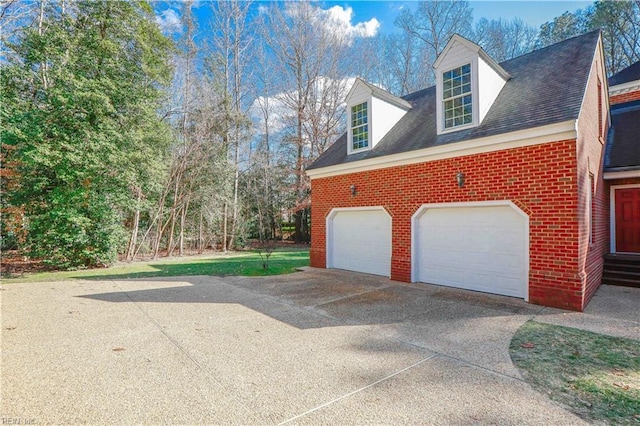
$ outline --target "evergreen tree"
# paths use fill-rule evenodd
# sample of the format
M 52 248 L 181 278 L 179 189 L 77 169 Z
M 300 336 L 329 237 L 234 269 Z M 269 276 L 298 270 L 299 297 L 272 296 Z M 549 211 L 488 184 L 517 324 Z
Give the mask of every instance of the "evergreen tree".
M 169 133 L 158 117 L 157 110 L 163 92 L 161 88 L 169 79 L 168 55 L 171 49 L 171 42 L 162 35 L 154 21 L 151 7 L 146 2 L 89 1 L 74 3 L 41 3 L 41 13 L 36 25 L 23 29 L 12 48 L 11 62 L 2 66 L 1 86 L 2 102 L 1 110 L 3 154 L 15 167 L 14 174 L 4 186 L 7 203 L 22 211 L 26 237 L 22 247 L 29 254 L 58 267 L 98 266 L 112 263 L 125 240 L 124 220 L 151 182 L 153 175 L 162 172 L 162 158 L 166 149 Z

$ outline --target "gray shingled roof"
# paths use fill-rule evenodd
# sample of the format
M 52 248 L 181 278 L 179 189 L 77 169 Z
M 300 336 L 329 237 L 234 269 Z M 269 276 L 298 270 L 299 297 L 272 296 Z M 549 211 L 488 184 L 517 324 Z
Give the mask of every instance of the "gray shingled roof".
M 404 116 L 372 150 L 347 156 L 347 134 L 345 133 L 314 162 L 307 169 L 314 169 L 442 145 L 577 119 L 587 82 L 599 35 L 597 30 L 504 62 L 500 64 L 512 77 L 505 85 L 480 126 L 437 136 L 436 121 L 436 90 L 435 86 L 402 97 L 413 106 Z
M 631 81 L 640 80 L 640 61 L 639 61 L 622 70 L 610 77 L 608 81 L 610 86 L 612 86 L 626 83 Z
M 604 165 L 606 171 L 616 171 L 640 169 L 640 100 L 611 106 L 611 112 L 612 126 L 609 131 Z

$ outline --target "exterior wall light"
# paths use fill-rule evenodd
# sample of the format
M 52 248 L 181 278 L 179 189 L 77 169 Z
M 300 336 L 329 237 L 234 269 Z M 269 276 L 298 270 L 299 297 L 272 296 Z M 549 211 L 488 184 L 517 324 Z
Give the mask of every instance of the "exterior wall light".
M 356 191 L 356 186 L 353 184 L 351 184 L 350 187 L 351 195 L 354 196 L 355 196 L 357 192 Z
M 464 186 L 465 182 L 465 177 L 464 173 L 459 171 L 459 172 L 456 173 L 456 180 L 459 187 L 461 188 Z

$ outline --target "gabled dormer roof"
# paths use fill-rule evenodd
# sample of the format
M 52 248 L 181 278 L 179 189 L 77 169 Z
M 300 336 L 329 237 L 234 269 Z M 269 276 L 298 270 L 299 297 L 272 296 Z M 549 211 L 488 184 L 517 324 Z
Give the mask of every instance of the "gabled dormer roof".
M 347 134 L 345 133 L 314 162 L 306 169 L 316 173 L 315 169 L 328 168 L 333 170 L 359 167 L 359 164 L 382 163 L 387 156 L 396 158 L 401 154 L 414 157 L 425 152 L 431 152 L 455 143 L 486 139 L 529 129 L 558 126 L 573 122 L 573 130 L 580 112 L 592 65 L 600 39 L 600 31 L 594 31 L 498 64 L 512 77 L 505 84 L 481 123 L 477 126 L 449 133 L 437 134 L 436 111 L 436 86 L 431 87 L 403 97 L 412 107 L 372 150 L 347 156 Z
M 405 100 L 392 94 L 389 92 L 379 87 L 369 83 L 365 81 L 360 78 L 356 78 L 356 79 L 346 98 L 348 104 L 352 96 L 360 87 L 364 87 L 372 96 L 385 101 L 400 108 L 408 110 L 412 108 L 411 104 Z
M 605 171 L 614 174 L 640 170 L 640 100 L 623 102 L 612 105 L 610 109 L 611 119 L 611 126 L 608 134 L 604 165 Z M 636 62 L 609 78 L 610 93 L 615 95 L 640 91 L 640 62 Z
M 639 91 L 640 91 L 640 61 L 639 61 L 622 70 L 610 77 L 608 81 L 609 85 L 609 91 L 610 95 L 617 95 Z
M 438 69 L 444 58 L 446 58 L 449 52 L 458 42 L 471 51 L 477 54 L 497 73 L 505 80 L 507 80 L 511 77 L 509 73 L 489 55 L 478 45 L 463 37 L 458 34 L 454 34 L 449 41 L 434 63 L 433 68 Z
M 639 61 L 611 76 L 608 81 L 610 87 L 627 83 L 640 80 L 640 61 Z
M 640 129 L 640 100 L 619 104 L 611 106 L 611 127 L 609 131 L 605 155 L 604 166 L 606 172 L 636 170 L 640 170 L 640 145 L 639 141 Z

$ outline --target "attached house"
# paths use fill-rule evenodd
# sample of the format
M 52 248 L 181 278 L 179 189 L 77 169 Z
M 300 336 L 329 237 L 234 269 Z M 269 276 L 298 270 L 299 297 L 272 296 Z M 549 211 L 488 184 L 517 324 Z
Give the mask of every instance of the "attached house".
M 387 276 L 396 281 L 430 283 L 522 298 L 532 303 L 582 311 L 602 281 L 603 256 L 609 252 L 609 187 L 605 185 L 603 166 L 609 123 L 609 99 L 600 32 L 591 32 L 499 64 L 477 45 L 455 34 L 435 62 L 437 85 L 400 98 L 358 79 L 347 97 L 347 131 L 306 170 L 311 179 L 312 221 L 311 267 L 343 269 Z
M 640 84 L 640 62 L 638 62 L 610 77 L 609 83 L 611 122 L 604 162 L 604 177 L 609 194 L 610 208 L 610 255 L 606 256 L 604 283 L 636 286 L 640 287 Z

